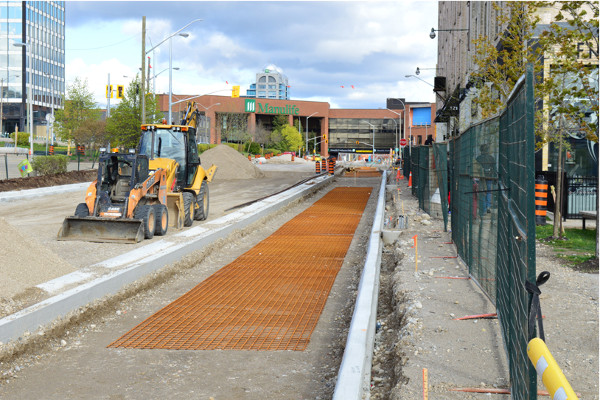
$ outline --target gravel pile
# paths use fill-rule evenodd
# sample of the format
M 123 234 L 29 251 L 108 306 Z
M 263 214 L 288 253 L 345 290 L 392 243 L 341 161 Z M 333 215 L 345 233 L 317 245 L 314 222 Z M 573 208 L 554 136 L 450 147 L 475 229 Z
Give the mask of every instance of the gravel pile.
M 73 271 L 75 268 L 51 251 L 37 243 L 36 238 L 25 236 L 18 230 L 0 217 L 0 240 L 3 244 L 0 248 L 0 291 L 0 300 L 12 297 L 19 294 L 33 285 L 39 284 Z
M 206 170 L 213 164 L 217 166 L 217 170 L 214 179 L 214 181 L 244 179 L 254 179 L 264 177 L 264 173 L 241 154 L 230 147 L 226 145 L 219 145 L 200 154 L 202 165 Z

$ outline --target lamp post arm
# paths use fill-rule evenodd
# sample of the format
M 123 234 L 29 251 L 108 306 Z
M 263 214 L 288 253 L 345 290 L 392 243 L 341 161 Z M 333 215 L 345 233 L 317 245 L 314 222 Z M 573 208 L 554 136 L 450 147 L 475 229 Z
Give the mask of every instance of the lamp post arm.
M 144 53 L 147 54 L 158 47 L 167 40 L 176 35 L 189 26 L 194 23 L 200 21 L 204 20 L 202 19 L 195 19 L 184 26 L 164 39 L 156 45 Z
M 196 98 L 201 97 L 215 93 L 223 91 L 228 91 L 231 89 L 222 89 L 216 91 L 200 95 L 189 97 L 185 99 L 180 100 L 172 103 L 172 105 L 173 105 L 190 100 Z

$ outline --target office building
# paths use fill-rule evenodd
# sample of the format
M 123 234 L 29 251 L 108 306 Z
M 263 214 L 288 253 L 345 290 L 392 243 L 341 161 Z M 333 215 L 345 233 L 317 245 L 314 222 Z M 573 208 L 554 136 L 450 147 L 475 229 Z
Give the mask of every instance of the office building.
M 12 1 L 3 1 L 0 5 L 0 110 L 2 117 L 2 132 L 13 132 L 18 124 L 19 131 L 28 131 L 27 110 L 29 101 L 32 101 L 34 136 L 45 136 L 46 117 L 54 109 L 61 107 L 61 98 L 65 91 L 65 1 Z M 30 84 L 32 99 L 28 98 Z
M 289 100 L 290 96 L 289 85 L 287 76 L 284 75 L 282 70 L 276 66 L 271 64 L 266 67 L 260 72 L 256 74 L 256 83 L 251 84 L 249 90 L 247 88 L 246 97 L 273 99 L 282 99 Z

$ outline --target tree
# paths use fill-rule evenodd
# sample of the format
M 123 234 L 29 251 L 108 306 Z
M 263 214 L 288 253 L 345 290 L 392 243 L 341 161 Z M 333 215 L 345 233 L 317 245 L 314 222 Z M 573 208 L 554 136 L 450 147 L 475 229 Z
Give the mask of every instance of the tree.
M 539 20 L 534 14 L 535 8 L 528 3 L 518 2 L 505 2 L 506 9 L 502 9 L 497 3 L 492 3 L 497 15 L 497 24 L 501 27 L 506 27 L 499 35 L 499 39 L 497 43 L 485 35 L 476 38 L 472 41 L 475 48 L 473 59 L 475 69 L 471 75 L 470 80 L 476 83 L 480 91 L 475 103 L 481 110 L 484 119 L 501 112 L 507 99 L 519 78 L 525 73 L 526 63 L 532 63 L 538 72 L 542 69 L 539 62 L 540 54 L 531 48 L 534 29 Z
M 571 2 L 552 3 L 540 2 L 535 5 L 539 7 L 559 7 L 553 23 L 539 36 L 539 44 L 549 63 L 544 75 L 544 81 L 539 85 L 541 92 L 545 94 L 544 122 L 542 131 L 547 142 L 554 143 L 558 149 L 557 172 L 557 202 L 553 237 L 564 237 L 561 214 L 562 202 L 562 176 L 565 152 L 570 150 L 569 143 L 566 139 L 570 137 L 585 139 L 598 143 L 598 70 L 599 60 L 598 55 L 599 43 L 598 39 L 599 15 L 598 3 L 591 1 L 573 1 Z M 597 236 L 596 257 L 598 257 L 598 238 Z M 561 221 L 560 226 L 555 222 Z
M 244 113 L 225 112 L 216 114 L 216 124 L 221 127 L 221 138 L 222 142 L 232 142 L 241 143 L 246 142 L 251 139 L 251 137 L 248 132 L 248 115 Z
M 289 125 L 288 120 L 288 115 L 276 114 L 272 121 L 273 129 L 273 131 L 281 131 L 284 127 Z
M 506 28 L 501 34 L 497 43 L 484 36 L 474 39 L 475 53 L 473 61 L 476 68 L 470 79 L 477 83 L 480 91 L 476 104 L 480 107 L 484 118 L 497 114 L 504 106 L 505 101 L 519 78 L 524 73 L 527 62 L 533 64 L 537 80 L 535 86 L 536 97 L 544 104 L 536 113 L 535 123 L 538 149 L 548 143 L 554 143 L 558 147 L 556 199 L 554 226 L 554 237 L 563 236 L 561 212 L 563 153 L 569 149 L 567 138 L 575 132 L 597 142 L 598 88 L 598 3 L 580 1 L 576 2 L 504 2 L 504 10 L 494 3 L 498 16 L 497 24 Z M 551 11 L 556 8 L 554 20 L 538 37 L 534 37 L 534 31 L 540 20 L 537 13 Z
M 78 144 L 82 144 L 86 143 L 89 137 L 90 125 L 100 120 L 101 113 L 93 99 L 93 94 L 89 90 L 87 80 L 82 81 L 77 77 L 72 85 L 68 86 L 66 97 L 64 100 L 64 109 L 57 109 L 55 114 L 56 128 L 57 136 L 63 140 L 68 141 L 73 140 Z M 93 136 L 102 134 L 96 131 Z
M 104 143 L 106 135 L 106 121 L 98 119 L 99 120 L 91 120 L 79 127 L 74 133 L 73 138 L 76 144 L 88 144 L 91 149 L 95 143 Z
M 295 127 L 289 125 L 285 125 L 280 131 L 281 139 L 278 146 L 282 151 L 297 151 L 303 144 L 303 140 L 302 136 Z
M 140 80 L 138 76 L 130 83 L 125 92 L 125 96 L 117 107 L 111 110 L 111 114 L 106 123 L 107 139 L 113 147 L 133 148 L 137 146 L 141 135 L 141 107 L 139 103 L 139 94 Z M 155 123 L 159 122 L 163 115 L 158 108 L 157 99 L 150 93 L 146 93 L 146 106 L 145 110 L 147 123 Z

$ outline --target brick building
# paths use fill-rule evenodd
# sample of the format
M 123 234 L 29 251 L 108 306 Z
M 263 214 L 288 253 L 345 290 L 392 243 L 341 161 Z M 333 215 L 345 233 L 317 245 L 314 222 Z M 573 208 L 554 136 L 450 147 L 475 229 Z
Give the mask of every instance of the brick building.
M 389 154 L 391 149 L 396 149 L 401 138 L 405 138 L 415 144 L 424 144 L 429 134 L 435 140 L 435 129 L 432 123 L 436 112 L 434 103 L 414 103 L 402 101 L 402 105 L 394 109 L 334 109 L 326 102 L 320 102 L 297 100 L 284 100 L 208 95 L 194 97 L 193 95 L 172 95 L 172 113 L 174 122 L 179 123 L 185 111 L 187 99 L 195 101 L 198 109 L 204 117 L 200 122 L 198 138 L 200 142 L 207 143 L 236 142 L 246 142 L 251 139 L 259 143 L 265 143 L 272 128 L 275 115 L 286 115 L 290 125 L 298 126 L 310 150 L 314 149 L 321 154 L 338 153 L 371 154 Z M 168 115 L 168 95 L 159 95 L 159 109 Z

